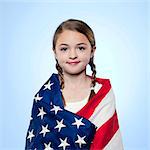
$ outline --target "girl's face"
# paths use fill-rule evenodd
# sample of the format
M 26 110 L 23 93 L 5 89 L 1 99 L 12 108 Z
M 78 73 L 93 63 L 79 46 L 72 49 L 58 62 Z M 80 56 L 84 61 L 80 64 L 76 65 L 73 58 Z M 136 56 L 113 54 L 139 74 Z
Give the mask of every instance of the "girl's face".
M 68 30 L 64 30 L 61 34 L 60 33 L 56 42 L 55 54 L 55 58 L 59 61 L 58 62 L 64 73 L 71 74 L 78 74 L 85 70 L 88 63 L 89 63 L 90 59 L 94 54 L 95 50 L 95 47 L 91 53 L 92 48 L 90 44 L 90 43 L 85 35 L 75 31 Z

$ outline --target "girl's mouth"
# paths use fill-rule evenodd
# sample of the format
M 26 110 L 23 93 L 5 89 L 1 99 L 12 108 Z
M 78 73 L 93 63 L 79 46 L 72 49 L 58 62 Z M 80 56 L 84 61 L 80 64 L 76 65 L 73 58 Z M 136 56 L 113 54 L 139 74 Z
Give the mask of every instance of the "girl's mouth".
M 73 64 L 77 64 L 81 61 L 71 61 L 66 63 L 73 65 Z

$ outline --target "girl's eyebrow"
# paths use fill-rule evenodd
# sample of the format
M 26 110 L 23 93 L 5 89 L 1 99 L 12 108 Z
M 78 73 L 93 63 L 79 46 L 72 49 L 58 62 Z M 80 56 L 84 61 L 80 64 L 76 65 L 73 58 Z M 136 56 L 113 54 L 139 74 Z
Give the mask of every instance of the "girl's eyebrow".
M 79 45 L 88 45 L 85 43 L 78 43 L 80 44 L 76 44 Z
M 66 45 L 64 46 L 68 46 L 68 44 L 62 43 L 58 46 Z
M 60 46 L 65 45 L 63 46 L 68 46 L 68 44 L 62 43 L 58 46 Z M 85 43 L 79 43 L 76 45 L 88 45 Z

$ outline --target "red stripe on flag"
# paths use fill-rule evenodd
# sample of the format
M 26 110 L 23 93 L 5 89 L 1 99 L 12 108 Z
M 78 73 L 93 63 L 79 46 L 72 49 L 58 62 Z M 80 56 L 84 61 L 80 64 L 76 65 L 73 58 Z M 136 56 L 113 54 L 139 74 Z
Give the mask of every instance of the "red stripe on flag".
M 93 96 L 89 101 L 81 110 L 76 113 L 78 115 L 83 117 L 87 119 L 91 118 L 90 117 L 93 113 L 95 109 L 107 94 L 111 88 L 110 80 L 108 79 L 96 78 L 96 81 L 101 84 L 102 84 L 102 86 L 98 92 L 97 91 L 96 95 Z
M 112 138 L 116 132 L 119 128 L 118 120 L 116 110 L 114 114 L 114 115 L 105 123 L 98 129 L 94 137 L 93 143 L 91 145 L 90 150 L 102 150 L 108 143 Z

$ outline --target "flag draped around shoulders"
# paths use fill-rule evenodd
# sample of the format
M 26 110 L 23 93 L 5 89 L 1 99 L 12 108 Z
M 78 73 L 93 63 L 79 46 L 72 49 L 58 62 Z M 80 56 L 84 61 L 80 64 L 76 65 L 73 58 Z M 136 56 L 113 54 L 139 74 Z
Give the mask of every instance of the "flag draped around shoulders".
M 58 76 L 55 74 L 53 74 L 50 79 L 46 82 L 35 96 L 32 109 L 32 113 L 29 127 L 26 139 L 26 144 L 25 149 L 35 149 L 39 150 L 45 149 L 43 150 L 56 149 L 64 150 L 71 149 L 69 150 L 80 149 L 89 149 L 95 133 L 97 127 L 91 122 L 87 119 L 71 112 L 65 110 L 62 102 L 60 90 L 60 85 L 58 81 Z
M 96 78 L 96 82 L 102 85 L 101 89 L 95 95 L 81 110 L 76 113 L 73 113 L 64 109 L 61 93 L 59 80 L 58 75 L 53 73 L 52 75 L 35 95 L 32 109 L 30 122 L 26 137 L 26 142 L 25 149 L 38 150 L 48 150 L 52 149 L 61 150 L 81 150 L 79 149 L 87 150 L 91 149 L 92 150 L 103 150 L 101 149 L 110 150 L 123 150 L 122 142 L 115 105 L 115 99 L 114 95 L 109 79 Z
M 89 101 L 87 105 L 86 105 L 78 112 L 77 113 L 78 115 L 83 116 L 94 124 L 95 124 L 97 128 L 95 133 L 94 138 L 90 147 L 90 150 L 123 150 L 123 144 L 121 134 L 120 132 L 118 118 L 116 109 L 115 98 L 114 92 L 109 79 L 96 78 L 96 82 L 103 85 L 102 86 L 100 89 L 93 98 Z

